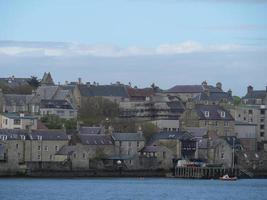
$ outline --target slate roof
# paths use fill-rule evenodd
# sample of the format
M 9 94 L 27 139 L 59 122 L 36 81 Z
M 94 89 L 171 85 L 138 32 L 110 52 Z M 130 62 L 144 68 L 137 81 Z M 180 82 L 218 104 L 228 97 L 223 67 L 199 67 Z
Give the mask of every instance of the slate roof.
M 102 127 L 89 127 L 83 126 L 79 128 L 79 134 L 101 134 L 102 132 Z
M 145 89 L 134 88 L 128 87 L 127 90 L 129 97 L 149 97 L 155 94 L 154 90 L 151 88 L 143 88 Z
M 66 131 L 58 130 L 32 130 L 32 132 L 28 134 L 30 140 L 38 140 L 38 136 L 41 136 L 42 138 L 42 140 L 68 140 L 68 137 L 66 133 L 64 132 Z
M 0 78 L 0 82 L 1 82 L 7 85 L 12 88 L 15 87 L 27 85 L 29 85 L 29 81 L 32 79 L 28 78 L 21 78 L 9 77 L 7 78 Z
M 56 93 L 53 98 L 55 100 L 62 100 L 69 96 L 70 95 L 70 91 L 69 90 L 65 90 L 59 89 Z
M 41 100 L 40 107 L 41 108 L 47 108 L 62 109 L 74 109 L 73 105 L 66 100 Z
M 124 97 L 124 98 L 128 97 L 128 94 L 125 86 L 119 85 L 97 85 L 99 86 L 91 85 L 78 85 L 78 87 L 82 96 L 89 97 L 102 97 L 100 96 L 109 97 L 107 96 L 114 97 Z
M 241 99 L 264 99 L 267 95 L 267 91 L 265 90 L 254 90 L 249 92 Z
M 206 135 L 207 135 L 208 129 L 205 127 L 185 127 L 186 131 L 187 131 L 195 138 L 201 138 Z
M 0 114 L 8 118 L 13 119 L 36 119 L 39 117 L 36 116 L 24 114 L 24 116 L 22 116 L 18 113 L 2 113 Z
M 150 145 L 154 143 L 155 141 L 162 140 L 190 140 L 194 138 L 187 132 L 160 132 L 158 133 L 153 134 L 153 135 L 150 139 L 148 143 L 148 145 Z
M 6 136 L 7 138 L 7 140 L 22 140 L 24 137 L 26 140 L 27 134 L 27 130 L 23 130 L 11 129 L 0 129 L 0 138 L 3 138 L 1 137 Z
M 10 106 L 16 105 L 17 106 L 24 106 L 28 105 L 30 101 L 33 96 L 34 95 L 28 95 L 12 94 L 5 94 L 3 95 L 4 99 L 5 105 Z
M 195 109 L 196 111 L 200 120 L 222 120 L 233 121 L 234 119 L 230 113 L 230 112 L 226 110 L 220 106 L 216 105 L 199 105 L 201 104 L 197 105 L 196 104 Z M 209 117 L 205 117 L 205 111 L 208 111 L 209 113 Z M 223 117 L 221 116 L 221 112 L 225 112 L 225 117 Z
M 145 140 L 142 134 L 140 133 L 112 133 L 112 136 L 115 141 L 143 141 Z
M 113 140 L 111 136 L 110 135 L 98 134 L 79 134 L 78 136 L 82 144 L 87 145 L 113 145 Z
M 62 147 L 56 154 L 57 155 L 70 155 L 75 151 L 76 147 L 75 145 L 66 145 Z
M 200 92 L 202 93 L 195 98 L 197 100 L 206 101 L 204 100 L 213 101 L 219 101 L 226 100 L 232 102 L 233 100 L 232 96 L 229 93 L 225 92 L 210 92 L 209 95 L 205 92 Z
M 185 110 L 185 106 L 183 105 L 181 101 L 170 101 L 172 102 L 167 102 L 168 107 L 172 109 L 173 110 L 184 111 Z
M 3 154 L 5 152 L 5 148 L 4 144 L 1 144 L 0 142 L 0 154 Z
M 16 129 L 0 129 L 0 137 L 3 136 L 7 136 L 7 140 L 22 140 L 22 137 L 20 136 L 25 136 L 25 139 L 28 140 L 38 140 L 38 137 L 41 136 L 42 140 L 68 140 L 68 138 L 65 132 L 61 130 L 32 130 L 30 133 L 28 130 Z
M 151 153 L 156 152 L 154 153 L 158 152 L 167 151 L 169 150 L 167 147 L 163 146 L 156 146 L 152 145 L 150 146 L 146 146 L 140 150 L 140 152 L 144 152 Z
M 173 87 L 165 91 L 165 92 L 170 93 L 199 93 L 203 92 L 205 88 L 204 89 L 203 85 L 177 85 Z M 209 85 L 207 86 L 211 93 L 212 92 L 221 92 L 221 90 L 213 86 Z
M 59 88 L 59 86 L 47 86 L 43 85 L 39 87 L 38 87 L 36 91 L 36 95 L 41 99 L 48 99 L 48 100 L 53 98 L 53 97 L 56 93 Z

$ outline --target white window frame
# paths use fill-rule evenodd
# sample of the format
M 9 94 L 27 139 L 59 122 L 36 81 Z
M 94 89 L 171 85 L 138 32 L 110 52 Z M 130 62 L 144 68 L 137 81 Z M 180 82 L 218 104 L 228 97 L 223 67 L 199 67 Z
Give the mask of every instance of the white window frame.
M 204 111 L 204 114 L 206 118 L 209 118 L 210 114 L 209 115 L 209 111 Z

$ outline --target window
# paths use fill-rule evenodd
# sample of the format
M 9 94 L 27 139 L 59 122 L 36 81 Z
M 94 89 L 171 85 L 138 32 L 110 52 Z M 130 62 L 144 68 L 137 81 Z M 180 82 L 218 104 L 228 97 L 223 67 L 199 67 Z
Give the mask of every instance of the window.
M 86 158 L 86 154 L 84 152 L 82 155 L 83 160 L 84 159 Z
M 70 116 L 74 116 L 74 111 L 69 111 Z
M 140 145 L 139 141 L 137 141 L 137 147 L 141 146 Z
M 264 137 L 265 133 L 264 132 L 260 132 L 260 137 Z
M 3 140 L 7 140 L 7 135 L 0 135 L 0 138 Z
M 7 126 L 8 122 L 8 119 L 5 119 L 5 123 Z
M 266 127 L 264 125 L 260 125 L 260 129 L 264 129 Z
M 55 149 L 56 153 L 59 149 L 59 148 L 56 144 Z
M 57 114 L 60 115 L 64 115 L 65 114 L 64 110 L 57 110 Z
M 119 141 L 119 145 L 121 148 L 122 144 L 122 141 Z
M 74 152 L 73 157 L 76 158 L 76 153 L 75 154 Z
M 20 135 L 21 139 L 21 140 L 25 140 L 25 135 Z
M 129 160 L 129 164 L 132 165 L 132 160 Z
M 39 153 L 37 159 L 40 160 L 41 160 L 41 155 Z
M 42 140 L 42 136 L 37 135 L 37 140 Z
M 241 114 L 238 114 L 239 119 L 241 116 Z
M 209 116 L 209 111 L 205 111 L 204 114 L 207 119 Z
M 246 121 L 246 117 L 242 118 L 245 120 L 243 121 Z
M 129 141 L 128 146 L 131 147 L 132 145 L 131 141 L 130 143 Z
M 223 118 L 225 118 L 225 112 L 223 111 L 221 111 L 220 116 Z
M 262 118 L 261 117 L 260 122 L 264 122 L 264 118 Z
M 261 109 L 260 112 L 260 114 L 264 115 L 265 114 L 265 110 L 263 109 Z
M 20 125 L 21 121 L 20 119 L 14 119 L 14 125 Z
M 253 111 L 251 110 L 249 110 L 249 114 L 253 114 Z
M 50 155 L 50 159 L 51 161 L 53 157 L 51 153 Z
M 39 145 L 38 147 L 38 151 L 41 151 L 41 146 Z
M 205 126 L 208 126 L 208 121 L 205 121 Z
M 225 121 L 224 124 L 224 126 L 229 126 L 229 122 L 227 121 Z
M 215 121 L 215 126 L 218 126 L 218 121 Z
M 224 159 L 224 152 L 222 152 L 221 155 L 221 159 Z
M 16 144 L 16 149 L 20 148 L 19 147 L 19 144 Z
M 44 149 L 46 151 L 48 151 L 48 146 L 45 146 Z

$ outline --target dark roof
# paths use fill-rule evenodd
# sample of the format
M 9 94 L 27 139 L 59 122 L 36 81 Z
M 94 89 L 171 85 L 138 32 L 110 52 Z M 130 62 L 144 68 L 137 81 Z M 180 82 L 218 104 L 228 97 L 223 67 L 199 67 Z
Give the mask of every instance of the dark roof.
M 41 100 L 40 108 L 48 108 L 63 109 L 74 109 L 73 105 L 66 100 L 48 100 L 42 99 L 44 100 Z
M 267 91 L 265 90 L 254 90 L 249 92 L 242 98 L 245 99 L 264 99 L 266 97 L 267 93 Z
M 28 104 L 33 96 L 34 95 L 30 95 L 16 94 L 5 94 L 3 95 L 4 99 L 5 105 L 10 106 L 16 105 L 17 106 L 24 106 L 28 105 Z
M 140 133 L 112 133 L 112 136 L 115 141 L 144 141 L 144 138 L 142 134 Z
M 235 149 L 241 149 L 241 144 L 239 139 L 235 136 L 226 136 L 224 137 L 223 137 L 230 146 L 233 147 L 234 145 Z
M 11 129 L 0 129 L 0 137 L 4 136 L 8 137 L 5 139 L 10 140 L 22 140 L 26 139 L 27 135 L 27 130 L 23 130 Z
M 8 78 L 0 78 L 0 82 L 5 83 L 3 84 L 7 85 L 12 88 L 15 87 L 29 85 L 29 81 L 32 79 L 28 78 L 20 78 L 10 77 Z
M 165 92 L 170 93 L 199 93 L 203 92 L 205 88 L 204 87 L 203 85 L 177 85 L 173 87 L 165 91 Z M 221 92 L 221 90 L 213 86 L 209 85 L 207 86 L 211 93 L 212 92 Z
M 191 140 L 192 138 L 192 136 L 187 132 L 162 132 L 158 133 L 155 133 L 150 139 L 148 143 L 150 145 L 154 143 L 155 141 L 162 140 Z
M 151 88 L 143 88 L 145 89 L 134 88 L 128 87 L 127 89 L 129 97 L 147 97 L 151 96 L 155 94 L 154 90 Z
M 41 135 L 41 140 L 68 140 L 68 136 L 67 135 L 64 131 L 60 130 L 32 130 L 32 132 L 28 134 L 30 140 L 38 140 L 40 137 Z
M 2 113 L 0 114 L 8 118 L 13 119 L 36 119 L 39 117 L 25 114 L 13 113 Z
M 177 110 L 184 111 L 185 109 L 185 107 L 181 101 L 169 101 L 171 102 L 167 102 L 168 107 L 169 107 L 173 110 Z
M 101 134 L 102 132 L 102 127 L 91 127 L 83 126 L 79 128 L 79 134 Z
M 232 102 L 233 100 L 232 95 L 226 92 L 211 92 L 208 94 L 205 92 L 200 92 L 202 93 L 195 98 L 197 100 L 206 101 L 204 100 L 211 101 L 219 101 L 226 100 Z
M 36 96 L 41 99 L 52 99 L 58 90 L 59 88 L 59 86 L 51 86 L 43 85 L 39 87 L 38 87 L 36 91 Z
M 140 152 L 146 152 L 150 153 L 151 151 L 151 153 L 156 152 L 160 152 L 169 150 L 167 147 L 163 146 L 156 146 L 152 145 L 154 146 L 145 146 L 142 150 L 141 148 Z
M 234 119 L 230 113 L 230 112 L 226 110 L 220 106 L 216 105 L 199 105 L 201 104 L 197 105 L 196 104 L 195 109 L 196 111 L 200 120 L 226 120 L 230 121 L 234 120 Z M 208 111 L 209 113 L 209 117 L 205 117 L 205 111 Z M 222 117 L 221 114 L 223 112 L 225 113 L 225 117 Z
M 100 96 L 106 97 L 110 96 L 111 97 L 128 97 L 128 94 L 125 86 L 119 85 L 82 85 L 78 85 L 78 87 L 82 96 L 89 97 L 102 97 Z
M 201 138 L 206 135 L 207 135 L 208 129 L 205 127 L 185 127 L 186 131 L 187 131 L 195 138 Z
M 87 145 L 113 145 L 113 140 L 111 136 L 110 135 L 98 134 L 79 134 L 78 136 L 82 144 Z
M 71 145 L 66 145 L 62 147 L 56 154 L 57 155 L 70 155 L 75 151 L 76 147 L 77 146 Z

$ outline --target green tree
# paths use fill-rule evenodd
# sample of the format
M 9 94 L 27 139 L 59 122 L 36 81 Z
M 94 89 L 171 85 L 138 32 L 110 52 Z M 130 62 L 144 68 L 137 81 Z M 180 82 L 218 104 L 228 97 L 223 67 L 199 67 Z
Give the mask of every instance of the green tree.
M 236 106 L 241 104 L 241 98 L 237 96 L 233 96 L 233 101 L 235 106 L 236 104 Z
M 141 127 L 143 132 L 143 136 L 144 136 L 146 140 L 149 140 L 153 134 L 157 133 L 159 130 L 157 126 L 152 123 L 148 122 L 141 125 Z

